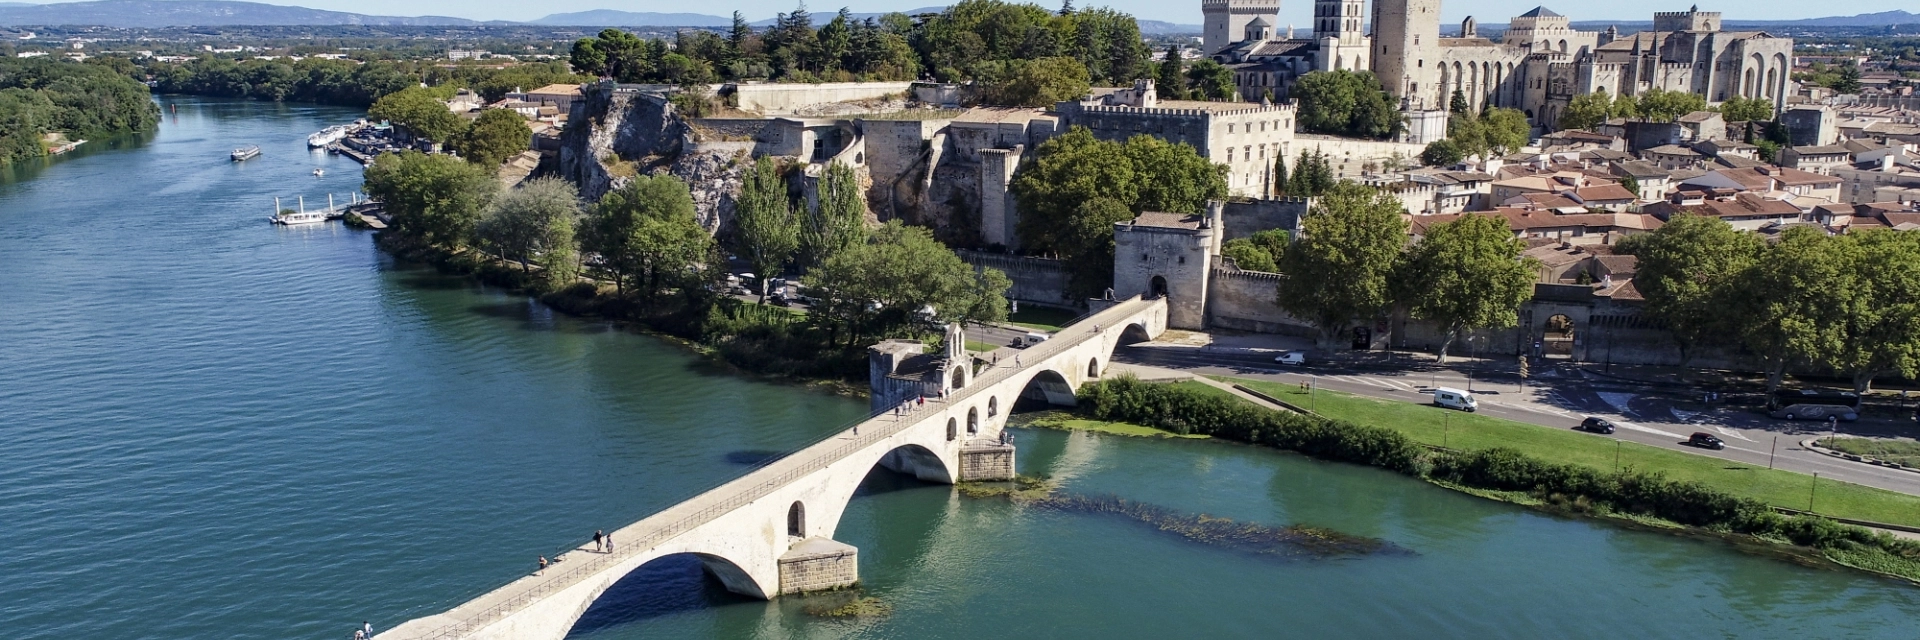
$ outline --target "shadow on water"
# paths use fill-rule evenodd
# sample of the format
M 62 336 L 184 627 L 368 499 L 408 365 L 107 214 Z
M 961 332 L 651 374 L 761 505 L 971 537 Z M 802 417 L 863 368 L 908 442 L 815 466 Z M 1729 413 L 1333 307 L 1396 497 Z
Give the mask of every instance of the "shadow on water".
M 585 611 L 568 634 L 570 639 L 610 628 L 673 615 L 733 604 L 754 603 L 759 601 L 727 591 L 720 581 L 706 571 L 700 558 L 692 554 L 672 554 L 650 561 L 614 583 Z

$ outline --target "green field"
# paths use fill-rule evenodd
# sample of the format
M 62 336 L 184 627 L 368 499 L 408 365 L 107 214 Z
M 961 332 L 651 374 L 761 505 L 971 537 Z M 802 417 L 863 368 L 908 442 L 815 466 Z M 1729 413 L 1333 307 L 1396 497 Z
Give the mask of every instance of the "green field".
M 1505 446 L 1546 461 L 1584 465 L 1601 469 L 1620 467 L 1662 473 L 1671 478 L 1695 481 L 1735 495 L 1755 499 L 1780 507 L 1807 509 L 1811 492 L 1814 511 L 1824 515 L 1920 527 L 1920 497 L 1821 478 L 1816 485 L 1813 476 L 1616 440 L 1608 436 L 1541 426 L 1439 408 L 1423 403 L 1373 398 L 1323 390 L 1315 391 L 1311 399 L 1294 384 L 1219 377 L 1333 418 L 1395 429 L 1423 444 L 1468 450 Z
M 1920 441 L 1841 437 L 1821 439 L 1820 444 L 1839 451 L 1897 463 L 1910 467 L 1920 467 Z
M 972 352 L 981 353 L 991 352 L 999 348 L 999 345 L 971 340 L 965 341 L 965 349 Z

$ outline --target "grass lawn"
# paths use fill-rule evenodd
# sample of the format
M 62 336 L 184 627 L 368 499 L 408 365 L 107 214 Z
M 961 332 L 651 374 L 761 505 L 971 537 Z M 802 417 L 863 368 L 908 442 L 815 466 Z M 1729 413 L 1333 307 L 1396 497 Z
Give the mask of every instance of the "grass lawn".
M 1220 377 L 1330 417 L 1398 430 L 1420 443 L 1469 450 L 1506 446 L 1543 460 L 1613 470 L 1617 453 L 1620 467 L 1659 472 L 1671 478 L 1696 481 L 1729 493 L 1788 508 L 1807 509 L 1810 489 L 1814 492 L 1814 510 L 1824 515 L 1915 526 L 1920 526 L 1920 497 L 1822 478 L 1815 489 L 1810 475 L 1664 449 L 1593 434 L 1529 424 L 1398 400 L 1379 399 L 1323 390 L 1316 391 L 1311 399 L 1294 384 Z
M 1028 305 L 1022 307 L 1018 312 L 1010 314 L 1008 322 L 1019 326 L 1046 331 L 1057 331 L 1061 326 L 1080 315 L 1074 311 L 1034 305 Z
M 999 348 L 999 345 L 971 340 L 967 340 L 965 344 L 965 349 L 972 352 L 981 353 L 991 352 Z
M 1842 437 L 1821 439 L 1821 444 L 1835 450 L 1897 463 L 1911 467 L 1920 467 L 1920 441 L 1876 439 Z
M 1153 427 L 1123 422 L 1113 422 L 1085 419 L 1065 411 L 1048 411 L 1025 422 L 1025 426 L 1044 428 L 1091 431 L 1125 436 L 1206 439 L 1211 437 L 1203 434 L 1180 434 Z M 1169 384 L 1175 386 L 1194 389 L 1202 393 L 1240 399 L 1229 392 L 1200 382 L 1183 381 Z

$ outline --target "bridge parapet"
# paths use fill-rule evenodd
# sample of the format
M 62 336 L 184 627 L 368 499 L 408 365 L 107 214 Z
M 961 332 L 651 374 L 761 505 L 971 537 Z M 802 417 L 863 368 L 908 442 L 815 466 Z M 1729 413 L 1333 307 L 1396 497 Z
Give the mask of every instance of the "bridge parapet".
M 1052 339 L 1026 349 L 1012 364 L 1004 360 L 943 397 L 929 397 L 926 406 L 904 416 L 893 416 L 891 407 L 876 411 L 795 451 L 614 532 L 615 552 L 592 552 L 585 544 L 560 556 L 561 561 L 541 574 L 526 576 L 445 612 L 412 620 L 379 635 L 382 640 L 481 638 L 563 638 L 586 608 L 618 579 L 652 559 L 676 553 L 696 553 L 734 591 L 768 599 L 786 590 L 778 560 L 805 540 L 829 539 L 848 498 L 873 466 L 944 466 L 946 479 L 997 479 L 1012 476 L 1014 447 L 990 444 L 1003 426 L 1013 400 L 1042 372 L 1053 371 L 1071 388 L 1098 376 L 1130 326 L 1139 325 L 1150 338 L 1167 328 L 1165 300 L 1133 298 L 1097 312 L 1058 331 Z M 789 507 L 803 502 L 818 506 L 817 522 L 797 524 L 782 537 L 772 523 L 787 521 Z M 953 429 L 958 420 L 967 419 L 970 427 L 984 405 L 987 419 L 962 440 Z M 913 469 L 921 478 L 940 478 L 939 469 Z

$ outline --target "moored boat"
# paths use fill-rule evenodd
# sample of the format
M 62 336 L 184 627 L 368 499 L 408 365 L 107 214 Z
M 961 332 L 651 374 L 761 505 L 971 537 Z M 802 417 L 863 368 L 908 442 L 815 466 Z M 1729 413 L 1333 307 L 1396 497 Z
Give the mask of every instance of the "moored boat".
M 237 148 L 230 155 L 231 160 L 238 162 L 248 160 L 259 156 L 261 152 L 259 146 L 249 146 Z

